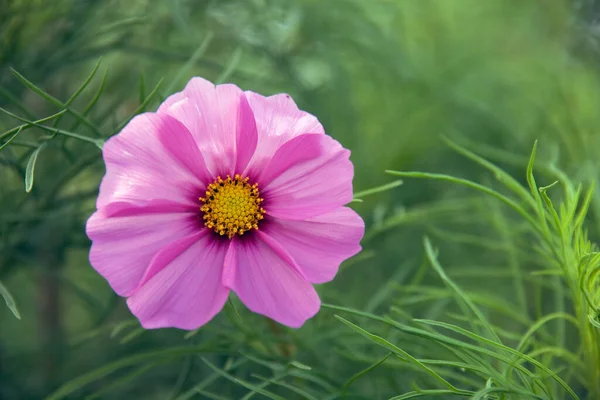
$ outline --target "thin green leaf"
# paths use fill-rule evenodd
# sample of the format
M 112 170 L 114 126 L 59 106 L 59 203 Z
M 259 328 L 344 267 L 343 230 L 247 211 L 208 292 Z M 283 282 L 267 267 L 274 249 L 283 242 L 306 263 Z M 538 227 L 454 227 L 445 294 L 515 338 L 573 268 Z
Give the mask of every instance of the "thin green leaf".
M 532 195 L 535 200 L 537 212 L 545 234 L 548 235 L 548 230 L 542 199 L 533 174 L 533 168 L 535 160 L 537 149 L 537 139 L 534 143 L 527 167 L 526 176 L 529 188 Z
M 478 392 L 473 395 L 472 400 L 487 400 L 490 398 L 486 397 L 490 394 L 497 393 L 511 394 L 518 395 L 520 399 L 526 399 L 547 400 L 547 398 L 539 396 L 534 393 L 529 392 L 513 388 L 493 387 L 489 387 Z
M 14 69 L 10 68 L 13 74 L 23 85 L 27 87 L 44 99 L 50 103 L 60 108 L 66 109 L 66 110 L 82 123 L 87 126 L 98 136 L 102 136 L 98 128 L 93 124 L 83 115 L 67 106 L 67 105 L 56 98 L 47 93 L 43 90 L 35 85 Z
M 143 102 L 146 97 L 146 88 L 145 75 L 142 71 L 140 74 L 139 89 L 139 99 L 140 103 L 144 103 Z
M 0 134 L 0 140 L 7 136 L 9 136 L 15 133 L 20 130 L 24 130 L 33 127 L 37 125 L 51 120 L 60 116 L 66 112 L 66 110 L 62 110 L 57 113 L 39 120 L 33 121 L 13 128 Z M 12 113 L 9 112 L 4 109 L 0 108 L 0 110 L 17 119 L 22 121 L 25 120 L 21 118 Z
M 219 348 L 212 343 L 204 343 L 206 344 L 195 346 L 183 346 L 170 348 L 133 355 L 105 365 L 82 375 L 62 385 L 53 393 L 46 398 L 46 400 L 56 400 L 61 399 L 81 388 L 111 373 L 127 367 L 151 360 L 179 357 L 192 354 L 203 353 L 207 353 L 226 352 L 226 350 Z
M 0 151 L 13 141 L 20 133 L 23 129 L 23 126 L 19 126 L 18 129 L 13 136 L 9 138 L 6 142 L 1 145 L 0 146 Z M 37 145 L 36 146 L 37 148 Z
M 311 400 L 318 400 L 318 399 L 306 391 L 285 382 L 280 381 L 275 378 L 267 378 L 257 374 L 253 374 L 252 376 L 262 381 L 278 386 L 283 387 L 301 396 L 306 399 Z
M 241 59 L 242 53 L 242 47 L 237 47 L 234 51 L 232 55 L 231 59 L 226 68 L 221 74 L 215 81 L 215 84 L 221 84 L 227 81 L 231 75 L 237 67 Z
M 233 382 L 250 390 L 254 391 L 272 399 L 279 400 L 285 400 L 285 399 L 269 391 L 263 389 L 243 380 L 237 378 L 220 369 L 211 363 L 204 357 L 200 357 L 202 361 L 214 371 L 218 373 L 227 379 Z
M 78 96 L 82 93 L 92 80 L 96 74 L 101 62 L 101 59 L 99 59 L 96 64 L 92 71 L 89 75 L 80 86 L 71 96 L 64 105 L 66 108 L 72 104 Z M 52 127 L 57 127 L 60 120 L 62 116 L 53 121 Z
M 414 391 L 390 398 L 389 400 L 404 400 L 422 397 L 431 397 L 438 396 L 455 395 L 467 397 L 472 396 L 475 392 L 471 391 L 459 390 L 454 391 L 452 390 L 422 390 L 418 391 Z
M 446 336 L 434 331 L 429 331 L 405 325 L 386 317 L 381 317 L 361 311 L 345 307 L 323 303 L 322 307 L 347 312 L 354 315 L 368 318 L 372 320 L 378 321 L 391 326 L 405 333 L 443 344 L 451 346 L 455 349 L 461 349 L 464 351 L 472 351 L 478 353 L 487 355 L 508 364 L 514 364 L 511 359 L 481 346 L 478 346 L 468 343 Z M 515 368 L 531 377 L 535 375 L 521 365 L 516 365 Z M 488 341 L 498 346 L 498 344 L 492 341 Z M 418 322 L 421 320 L 414 320 Z
M 157 84 L 151 92 L 138 108 L 133 112 L 131 116 L 124 121 L 113 131 L 113 135 L 119 132 L 137 115 L 142 112 L 145 108 L 153 99 L 158 92 L 163 81 L 162 77 Z
M 260 365 L 262 365 L 274 371 L 285 371 L 286 367 L 282 364 L 278 362 L 269 361 L 261 359 L 255 356 L 242 352 L 240 352 L 240 354 L 249 360 L 254 362 Z
M 468 311 L 464 309 L 465 305 L 476 317 L 486 329 L 486 330 L 493 340 L 498 343 L 502 343 L 500 339 L 493 328 L 479 309 L 463 291 L 460 287 L 453 282 L 446 274 L 438 260 L 431 243 L 426 236 L 424 239 L 424 244 L 427 256 L 434 269 L 443 281 L 445 285 L 451 289 L 458 301 L 459 305 L 463 310 L 463 315 L 468 315 Z
M 379 288 L 367 302 L 365 308 L 366 312 L 374 312 L 388 299 L 397 288 L 400 285 L 405 281 L 407 277 L 414 274 L 414 266 L 415 262 L 411 260 L 407 260 L 400 265 L 397 270 L 383 286 Z
M 212 31 L 208 31 L 200 44 L 196 50 L 191 56 L 188 60 L 179 70 L 169 86 L 166 89 L 166 93 L 172 93 L 175 86 L 183 77 L 187 75 L 189 71 L 201 58 L 204 54 L 208 48 L 214 37 L 214 33 Z
M 582 227 L 594 194 L 595 188 L 595 181 L 592 181 L 590 186 L 586 194 L 583 202 L 576 217 L 575 216 L 575 221 L 573 227 L 574 230 L 578 230 Z
M 126 328 L 134 326 L 136 326 L 140 323 L 136 320 L 129 320 L 127 321 L 122 321 L 116 324 L 113 328 L 110 334 L 110 338 L 114 338 L 121 332 Z
M 4 97 L 11 103 L 15 106 L 25 114 L 26 114 L 28 118 L 33 119 L 37 118 L 36 117 L 28 108 L 23 105 L 19 98 L 18 98 L 4 88 L 0 86 L 0 94 Z
M 126 344 L 145 333 L 146 331 L 147 330 L 142 327 L 138 327 L 130 332 L 122 338 L 119 342 L 119 344 Z
M 385 172 L 395 176 L 407 177 L 409 178 L 428 179 L 439 180 L 451 182 L 475 189 L 492 196 L 509 206 L 518 213 L 531 224 L 532 227 L 537 230 L 539 229 L 538 223 L 532 218 L 530 214 L 517 203 L 511 199 L 503 195 L 498 192 L 483 185 L 467 180 L 443 174 L 428 173 L 420 172 L 405 172 L 388 170 Z
M 13 297 L 12 296 L 8 290 L 2 283 L 0 280 L 0 294 L 4 299 L 5 302 L 7 306 L 17 319 L 21 320 L 21 317 Z
M 217 400 L 230 400 L 230 398 L 221 396 L 211 392 L 201 389 L 197 389 L 196 392 L 201 395 L 208 399 Z
M 207 377 L 187 391 L 176 398 L 175 400 L 187 400 L 193 397 L 197 393 L 201 393 L 204 389 L 222 376 L 221 374 L 215 372 Z M 231 371 L 248 362 L 248 360 L 244 359 L 239 359 L 232 363 L 226 363 L 223 369 L 226 371 Z
M 369 372 L 373 370 L 385 362 L 393 353 L 390 352 L 385 356 L 381 359 L 377 361 L 361 371 L 357 373 L 350 378 L 348 380 L 342 387 L 341 389 L 344 393 L 352 383 L 356 380 Z
M 88 104 L 87 104 L 82 113 L 85 116 L 87 116 L 97 103 L 100 98 L 103 91 L 106 83 L 107 73 L 108 69 L 105 69 L 99 86 L 97 90 L 92 98 Z M 80 125 L 80 121 L 77 120 L 71 128 L 70 130 L 72 131 L 76 129 Z
M 300 362 L 294 360 L 289 363 L 289 366 L 297 368 L 302 370 L 309 371 L 313 368 Z
M 454 142 L 446 137 L 442 137 L 445 143 L 455 151 L 472 160 L 494 173 L 495 178 L 519 196 L 524 201 L 530 203 L 531 206 L 535 206 L 535 203 L 527 191 L 517 180 L 500 168 L 487 160 Z
M 358 192 L 354 194 L 354 199 L 356 200 L 375 194 L 393 189 L 400 186 L 404 183 L 403 180 L 397 180 L 374 188 L 373 188 Z
M 373 334 L 363 329 L 349 321 L 337 315 L 333 315 L 339 320 L 368 339 L 400 356 L 408 362 L 412 363 L 420 367 L 433 378 L 449 389 L 456 391 L 457 389 L 437 373 L 406 352 L 379 336 Z
M 85 397 L 85 400 L 92 400 L 100 398 L 108 392 L 115 390 L 124 385 L 137 378 L 142 376 L 152 369 L 161 364 L 159 363 L 149 363 L 151 364 L 144 365 L 138 368 L 134 369 L 134 371 L 107 384 L 103 385 L 102 389 L 90 395 Z
M 36 121 L 31 121 L 27 120 L 8 111 L 0 107 L 0 111 L 1 111 L 17 119 L 26 123 L 26 126 L 34 126 L 49 132 L 53 135 L 58 134 L 74 138 L 93 144 L 100 149 L 102 149 L 105 140 L 99 139 L 95 139 L 75 133 L 56 128 L 49 127 L 41 124 Z M 59 113 L 55 114 L 55 116 L 61 114 L 64 110 Z
M 503 350 L 517 356 L 539 368 L 546 373 L 553 379 L 560 384 L 567 393 L 574 399 L 580 400 L 575 392 L 555 373 L 538 361 L 531 357 L 505 345 L 492 341 L 486 338 L 471 332 L 458 326 L 442 322 L 422 319 L 415 319 L 415 322 L 418 322 L 432 326 L 435 326 L 447 329 L 465 336 L 477 341 Z
M 41 150 L 45 147 L 45 142 L 36 149 L 31 154 L 26 167 L 25 178 L 25 190 L 28 194 L 32 189 L 34 181 L 34 174 L 36 162 L 39 154 Z

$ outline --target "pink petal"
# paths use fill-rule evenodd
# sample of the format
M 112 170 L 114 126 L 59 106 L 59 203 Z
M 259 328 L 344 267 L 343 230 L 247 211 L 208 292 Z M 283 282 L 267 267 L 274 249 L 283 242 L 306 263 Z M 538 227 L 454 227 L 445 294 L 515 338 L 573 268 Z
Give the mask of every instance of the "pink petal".
M 206 165 L 199 148 L 195 140 L 189 131 L 182 125 L 178 122 L 175 130 L 169 131 L 165 129 L 160 131 L 159 136 L 160 142 L 169 153 L 201 182 L 207 186 L 214 178 L 207 169 Z M 175 120 L 168 116 L 164 117 L 169 120 Z
M 207 80 L 198 77 L 190 80 L 183 92 L 188 101 L 172 101 L 168 108 L 161 108 L 161 112 L 167 113 L 180 121 L 187 127 L 194 137 L 200 148 L 208 169 L 213 177 L 242 173 L 255 150 L 257 139 L 257 133 L 252 110 L 247 103 L 243 92 L 237 86 L 229 84 L 215 86 Z
M 174 104 L 178 102 L 186 99 L 186 97 L 183 92 L 177 92 L 166 98 L 164 102 L 160 105 L 157 111 L 157 113 L 166 113 L 167 110 Z
M 126 301 L 130 309 L 145 329 L 168 327 L 174 327 L 188 330 L 195 329 L 207 323 L 221 310 L 227 299 L 229 290 L 221 284 L 221 273 L 227 246 L 227 241 L 216 240 L 211 231 L 204 230 L 181 239 L 160 251 L 153 259 L 149 269 L 156 272 Z
M 240 239 L 236 238 L 231 242 L 230 254 L 228 252 L 229 266 L 235 270 L 228 273 L 226 283 L 238 296 L 245 305 L 252 311 L 266 316 L 280 323 L 295 328 L 302 326 L 306 320 L 315 315 L 320 307 L 320 301 L 315 290 L 297 271 L 293 265 L 264 242 L 261 238 L 260 230 Z
M 312 283 L 324 283 L 332 280 L 336 274 L 342 261 L 356 254 L 361 250 L 360 241 L 364 234 L 364 223 L 360 216 L 350 208 L 341 207 L 333 211 L 302 221 L 292 221 L 273 218 L 264 224 L 263 232 L 271 237 L 283 247 L 293 258 L 308 281 Z
M 247 166 L 254 154 L 257 146 L 257 138 L 258 134 L 254 115 L 245 96 L 243 94 L 240 98 L 240 103 L 238 117 L 236 140 L 236 163 L 234 172 L 242 174 L 246 169 Z
M 279 94 L 267 97 L 246 90 L 245 95 L 253 111 L 258 131 L 258 143 L 257 148 L 246 175 L 252 176 L 259 172 L 261 168 L 284 143 L 297 136 L 308 133 L 317 134 L 324 134 L 324 130 L 317 118 L 310 114 L 300 110 L 288 94 Z
M 258 180 L 261 195 L 265 198 L 264 207 L 268 215 L 280 218 L 296 220 L 309 218 L 333 210 L 350 202 L 353 196 L 352 192 L 353 166 L 349 159 L 350 152 L 329 136 L 309 134 L 298 136 L 286 143 L 276 152 Z
M 190 134 L 182 124 L 170 116 L 146 113 L 137 116 L 117 135 L 109 139 L 104 145 L 103 154 L 106 165 L 106 174 L 101 184 L 97 207 L 102 208 L 113 202 L 126 202 L 142 206 L 153 200 L 161 199 L 187 205 L 190 209 L 199 208 L 198 198 L 206 187 L 203 181 L 208 175 L 199 151 L 193 144 Z
M 86 227 L 87 235 L 92 241 L 90 256 L 90 263 L 108 282 L 116 293 L 122 296 L 129 296 L 137 287 L 152 259 L 157 252 L 173 241 L 197 231 L 200 227 L 196 214 L 173 212 L 173 208 L 164 208 L 164 212 L 160 212 L 160 208 L 152 205 L 147 208 L 115 203 L 114 216 L 110 218 L 104 210 L 100 210 L 93 214 L 88 221 Z

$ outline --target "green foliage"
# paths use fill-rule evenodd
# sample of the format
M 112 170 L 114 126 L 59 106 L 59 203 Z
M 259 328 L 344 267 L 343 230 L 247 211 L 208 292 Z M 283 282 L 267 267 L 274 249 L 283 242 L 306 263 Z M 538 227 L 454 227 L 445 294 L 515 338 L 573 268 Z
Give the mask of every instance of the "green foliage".
M 0 291 L 8 307 L 0 306 L 0 399 L 26 398 L 153 399 L 407 399 L 411 398 L 536 399 L 600 399 L 600 253 L 598 249 L 600 202 L 594 183 L 600 170 L 598 159 L 600 117 L 596 1 L 463 0 L 373 1 L 257 0 L 134 2 L 60 0 L 48 5 L 37 0 L 7 0 L 0 15 Z M 217 319 L 196 331 L 144 330 L 88 262 L 89 241 L 85 235 L 85 222 L 93 210 L 102 171 L 101 145 L 140 112 L 151 111 L 195 74 L 265 94 L 289 92 L 301 107 L 318 116 L 328 133 L 352 150 L 356 179 L 353 206 L 368 223 L 362 253 L 342 265 L 335 281 L 319 287 L 324 309 L 300 330 L 283 328 L 247 311 L 233 296 Z

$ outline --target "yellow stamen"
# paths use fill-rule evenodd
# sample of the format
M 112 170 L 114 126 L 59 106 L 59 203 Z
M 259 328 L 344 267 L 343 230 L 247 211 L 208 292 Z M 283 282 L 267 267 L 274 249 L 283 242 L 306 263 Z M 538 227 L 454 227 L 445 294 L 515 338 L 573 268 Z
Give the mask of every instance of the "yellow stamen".
M 233 238 L 236 234 L 241 235 L 252 229 L 258 230 L 259 221 L 264 219 L 265 210 L 260 206 L 263 200 L 259 195 L 258 184 L 249 185 L 249 177 L 243 178 L 237 174 L 232 178 L 228 175 L 224 181 L 220 176 L 208 186 L 205 196 L 198 199 L 203 203 L 200 209 L 203 213 L 203 218 L 205 226 L 223 236 L 227 235 L 229 239 Z

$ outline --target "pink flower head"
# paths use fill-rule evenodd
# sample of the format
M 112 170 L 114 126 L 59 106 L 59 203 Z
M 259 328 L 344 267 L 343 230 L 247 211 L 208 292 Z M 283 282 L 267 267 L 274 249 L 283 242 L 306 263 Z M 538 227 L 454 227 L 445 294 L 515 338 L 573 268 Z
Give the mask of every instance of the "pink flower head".
M 283 94 L 265 97 L 229 84 L 215 86 L 202 78 L 193 78 L 182 91 L 169 97 L 156 112 L 138 115 L 118 134 L 107 141 L 102 152 L 107 171 L 101 183 L 96 211 L 87 222 L 87 234 L 92 241 L 90 262 L 118 294 L 127 298 L 127 304 L 145 328 L 177 327 L 183 329 L 195 329 L 211 320 L 222 308 L 231 289 L 249 309 L 291 327 L 299 327 L 319 310 L 320 300 L 312 284 L 333 280 L 341 262 L 359 252 L 365 224 L 354 211 L 344 206 L 352 199 L 353 166 L 349 159 L 350 152 L 326 134 L 315 117 L 298 109 L 290 96 Z

